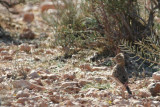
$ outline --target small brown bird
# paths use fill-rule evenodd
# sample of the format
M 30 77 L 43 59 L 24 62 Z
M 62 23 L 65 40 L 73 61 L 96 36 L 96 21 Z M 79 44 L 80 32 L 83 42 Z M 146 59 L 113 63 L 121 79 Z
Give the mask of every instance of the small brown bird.
M 128 92 L 131 96 L 132 95 L 132 91 L 131 93 L 129 86 L 128 88 L 128 74 L 126 70 L 125 69 L 125 63 L 124 54 L 122 53 L 120 53 L 116 55 L 113 59 L 116 63 L 116 64 L 113 69 L 112 71 L 112 75 L 115 80 L 117 80 L 115 81 L 119 83 L 118 84 L 122 85 Z

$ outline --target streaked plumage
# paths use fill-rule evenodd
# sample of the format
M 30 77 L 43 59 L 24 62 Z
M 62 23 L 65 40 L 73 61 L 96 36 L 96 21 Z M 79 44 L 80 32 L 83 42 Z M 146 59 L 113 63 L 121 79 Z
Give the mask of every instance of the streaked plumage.
M 112 75 L 118 83 L 122 84 L 124 87 L 125 85 L 125 87 L 129 94 L 132 94 L 129 87 L 128 86 L 128 74 L 126 70 L 125 69 L 125 63 L 124 54 L 122 53 L 120 53 L 116 55 L 113 59 L 116 63 L 116 64 L 113 69 L 112 71 Z

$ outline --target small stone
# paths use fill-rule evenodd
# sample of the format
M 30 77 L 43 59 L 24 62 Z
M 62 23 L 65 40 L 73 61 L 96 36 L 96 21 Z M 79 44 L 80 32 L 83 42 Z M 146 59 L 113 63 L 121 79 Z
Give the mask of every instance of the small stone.
M 16 88 L 27 88 L 33 90 L 31 89 L 36 89 L 40 91 L 43 90 L 45 90 L 45 88 L 39 85 L 28 82 L 30 81 L 24 80 L 16 80 L 12 82 L 13 87 Z
M 48 10 L 51 9 L 55 9 L 55 4 L 54 6 L 53 2 L 43 2 L 41 5 L 41 10 L 42 14 L 43 12 Z
M 52 81 L 59 80 L 60 76 L 55 74 L 42 74 L 41 77 L 43 79 L 51 79 Z
M 160 106 L 160 101 L 152 101 L 151 103 L 155 105 L 156 107 Z
M 64 91 L 68 93 L 77 93 L 81 90 L 80 89 L 79 87 L 68 86 L 64 88 Z
M 39 69 L 36 71 L 40 74 L 49 74 L 51 73 L 47 70 L 43 70 Z
M 26 4 L 23 9 L 23 12 L 27 12 L 32 11 L 33 6 L 29 4 Z
M 66 73 L 68 74 L 65 74 L 64 73 L 63 78 L 67 80 L 72 80 L 76 78 L 75 74 L 73 73 Z
M 13 57 L 11 56 L 3 56 L 2 59 L 5 60 L 13 60 Z
M 5 77 L 3 76 L 1 77 L 0 78 L 0 83 L 3 82 L 3 81 Z
M 4 50 L 5 51 L 1 51 L 0 54 L 1 56 L 10 55 L 9 52 Z
M 17 103 L 21 103 L 21 104 L 25 105 L 25 102 L 26 104 L 29 100 L 29 98 L 23 97 L 19 98 L 17 101 Z
M 2 82 L 0 85 L 0 90 L 4 90 L 7 91 L 11 89 L 11 85 L 9 85 L 5 82 Z
M 143 98 L 150 97 L 151 96 L 147 89 L 139 89 L 139 91 L 138 96 Z
M 12 73 L 7 73 L 7 78 L 10 78 L 14 75 Z
M 109 107 L 109 104 L 105 103 L 101 103 L 100 106 L 101 107 Z
M 43 86 L 43 84 L 40 78 L 38 78 L 34 81 L 36 81 L 38 85 Z
M 134 106 L 141 105 L 142 105 L 142 101 L 132 99 L 131 101 L 133 105 Z M 138 106 L 138 107 L 139 107 L 140 106 Z
M 48 107 L 49 106 L 46 101 L 43 101 L 43 100 L 39 102 L 39 107 Z
M 98 77 L 96 77 L 95 80 L 97 83 L 102 83 L 103 79 L 104 78 Z
M 23 69 L 25 70 L 24 71 L 28 72 L 31 71 L 31 68 L 27 67 Z
M 65 105 L 69 107 L 74 105 L 71 100 L 67 100 L 66 102 L 65 100 Z
M 21 44 L 20 46 L 20 50 L 26 52 L 30 52 L 31 51 L 31 47 L 29 45 L 25 44 Z
M 49 54 L 53 55 L 54 53 L 53 54 L 52 50 L 46 50 L 45 54 Z
M 40 61 L 41 60 L 40 57 L 34 56 L 34 60 L 36 61 Z
M 23 17 L 23 21 L 29 23 L 31 23 L 34 19 L 34 14 L 29 12 L 25 12 L 27 13 L 24 13 Z
M 95 98 L 99 96 L 97 90 L 98 92 L 98 90 L 94 88 L 90 88 L 89 88 L 87 93 L 86 91 L 86 97 L 94 97 Z
M 57 95 L 53 95 L 49 96 L 50 99 L 53 103 L 57 103 L 61 102 L 61 97 Z
M 85 104 L 89 101 L 87 99 L 83 98 L 79 98 L 75 100 L 77 101 L 75 102 L 79 102 L 81 104 Z
M 83 70 L 92 71 L 92 66 L 91 68 L 90 64 L 83 64 L 85 65 L 80 65 L 80 69 Z
M 0 50 L 1 53 L 3 51 L 6 50 L 5 48 L 1 47 Z
M 80 69 L 82 70 L 93 71 L 93 70 L 90 64 L 83 64 L 85 65 L 80 65 Z
M 32 30 L 28 29 L 24 29 L 22 34 L 20 34 L 20 39 L 34 39 L 36 36 L 34 32 Z
M 25 97 L 29 97 L 30 94 L 22 91 L 18 91 L 16 97 L 16 98 Z
M 75 87 L 79 86 L 78 82 L 66 82 L 62 83 L 61 87 L 65 87 L 70 86 L 72 87 L 77 86 Z
M 79 85 L 82 87 L 87 84 L 90 84 L 91 82 L 92 81 L 81 79 L 83 80 L 79 80 Z
M 40 77 L 38 73 L 36 72 L 38 71 L 32 70 L 30 74 L 28 75 L 31 79 L 38 78 Z
M 115 104 L 119 104 L 121 100 L 120 99 L 116 99 L 112 102 Z
M 103 71 L 101 70 L 107 70 L 109 68 L 107 67 L 94 67 L 93 66 L 92 71 L 101 71 L 99 70 Z
M 40 78 L 37 78 L 33 80 L 32 79 L 31 83 L 36 84 L 42 86 L 43 86 L 43 83 L 42 83 Z

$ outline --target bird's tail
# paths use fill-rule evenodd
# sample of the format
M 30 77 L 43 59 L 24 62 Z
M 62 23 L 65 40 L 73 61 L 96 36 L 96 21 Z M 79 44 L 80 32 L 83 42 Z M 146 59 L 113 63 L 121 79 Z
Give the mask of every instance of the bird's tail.
M 127 86 L 126 85 L 126 89 L 131 96 L 132 94 L 132 93 L 129 87 Z

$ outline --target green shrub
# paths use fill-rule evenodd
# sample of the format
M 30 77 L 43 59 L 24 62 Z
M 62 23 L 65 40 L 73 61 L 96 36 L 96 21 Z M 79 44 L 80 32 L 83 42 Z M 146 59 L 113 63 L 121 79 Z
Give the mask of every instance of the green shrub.
M 75 0 L 74 2 L 71 0 L 62 0 L 64 6 L 61 6 L 57 1 L 57 5 L 55 5 L 55 7 L 57 11 L 51 15 L 45 15 L 48 13 L 44 13 L 43 18 L 47 21 L 48 21 L 50 25 L 54 27 L 56 31 L 55 38 L 55 45 L 61 45 L 64 49 L 66 53 L 66 54 L 71 55 L 78 51 L 79 50 L 85 48 L 92 48 L 96 49 L 100 51 L 99 54 L 104 55 L 104 54 L 111 55 L 117 54 L 118 51 L 119 53 L 119 49 L 118 45 L 120 44 L 120 40 L 125 38 L 125 39 L 130 41 L 131 42 L 138 41 L 136 40 L 141 40 L 152 34 L 153 24 L 153 20 L 150 20 L 154 17 L 154 12 L 152 11 L 147 12 L 148 19 L 147 17 L 143 18 L 141 13 L 145 10 L 140 8 L 141 4 L 136 0 L 83 0 L 79 3 Z
M 145 17 L 145 11 L 147 11 L 147 21 L 145 23 L 147 24 L 144 30 L 143 31 L 138 33 L 139 34 L 144 35 L 143 38 L 139 39 L 135 41 L 121 40 L 121 44 L 120 47 L 122 50 L 123 51 L 129 53 L 134 54 L 133 60 L 136 56 L 137 57 L 139 58 L 135 61 L 140 61 L 141 59 L 141 64 L 139 65 L 139 69 L 145 62 L 149 62 L 150 63 L 150 67 L 154 65 L 156 65 L 160 66 L 160 33 L 160 24 L 155 21 L 155 16 L 158 17 L 159 17 L 159 9 L 160 2 L 159 2 L 155 0 L 151 0 L 148 5 L 149 5 L 150 9 L 143 10 L 143 13 L 140 13 L 144 16 L 142 17 Z M 143 18 L 143 22 L 145 21 Z
M 56 31 L 55 38 L 55 45 L 61 45 L 64 49 L 66 54 L 72 54 L 83 48 L 89 48 L 92 46 L 88 46 L 93 42 L 96 41 L 97 36 L 98 38 L 98 34 L 93 28 L 97 26 L 96 23 L 97 23 L 95 18 L 91 15 L 90 8 L 88 2 L 82 0 L 81 3 L 70 1 L 72 0 L 62 0 L 64 4 L 64 5 L 62 8 L 60 4 L 55 5 L 57 12 L 52 14 L 54 14 L 52 17 L 50 14 L 49 18 L 48 15 L 45 15 L 48 13 L 44 13 L 43 18 L 51 24 L 52 27 L 53 25 Z M 48 17 L 44 17 L 46 16 Z
M 142 60 L 141 64 L 139 65 L 139 69 L 145 62 L 149 62 L 151 64 L 150 67 L 154 65 L 154 64 L 159 65 L 160 65 L 160 42 L 158 40 L 160 39 L 156 39 L 155 36 L 151 38 L 151 37 L 146 38 L 141 41 L 138 41 L 134 43 L 134 46 L 131 42 L 124 40 L 121 41 L 121 45 L 119 45 L 122 51 L 126 52 L 130 54 L 132 54 L 135 56 L 131 58 L 135 59 L 133 58 L 137 57 L 139 58 L 135 60 L 138 61 Z M 159 36 L 158 38 L 160 38 Z

